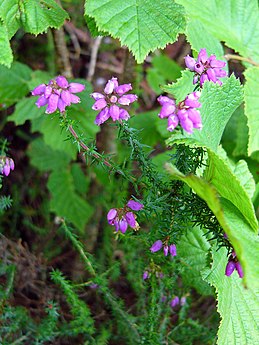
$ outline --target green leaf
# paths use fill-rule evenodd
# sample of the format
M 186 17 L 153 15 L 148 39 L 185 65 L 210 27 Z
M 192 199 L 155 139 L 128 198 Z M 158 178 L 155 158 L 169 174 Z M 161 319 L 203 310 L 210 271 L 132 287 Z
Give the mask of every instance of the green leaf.
M 0 63 L 8 67 L 10 67 L 13 60 L 12 50 L 11 49 L 9 41 L 7 29 L 6 29 L 5 25 L 2 24 L 1 19 L 0 22 Z
M 104 36 L 105 33 L 99 30 L 98 29 L 96 23 L 96 22 L 93 18 L 87 15 L 85 15 L 85 20 L 88 28 L 90 32 L 91 36 L 95 38 L 99 36 Z
M 16 125 L 20 125 L 24 124 L 26 120 L 31 120 L 36 119 L 43 116 L 46 116 L 44 107 L 39 108 L 35 105 L 36 99 L 35 97 L 31 97 L 29 98 L 23 98 L 22 100 L 18 101 L 15 107 L 15 110 L 12 115 L 8 117 L 8 121 L 14 121 Z
M 245 110 L 245 114 L 247 117 L 249 131 L 248 148 L 248 154 L 249 156 L 254 152 L 259 150 L 259 135 L 258 137 L 259 119 L 258 115 L 259 109 L 259 92 L 258 88 L 259 72 L 259 67 L 253 67 L 247 69 L 245 73 L 246 82 L 245 85 L 244 90 Z
M 204 33 L 205 35 L 207 30 L 210 33 L 220 41 L 226 42 L 226 45 L 232 48 L 243 56 L 253 58 L 257 60 L 259 59 L 259 53 L 258 49 L 259 43 L 259 23 L 258 0 L 231 0 L 227 1 L 223 0 L 207 0 L 205 3 L 204 0 L 198 0 L 194 1 L 190 0 L 177 0 L 178 3 L 184 6 L 187 12 L 192 19 L 198 19 L 205 27 Z
M 50 146 L 46 145 L 42 138 L 38 138 L 31 143 L 29 147 L 28 154 L 31 160 L 31 164 L 41 171 L 46 171 L 53 170 L 60 171 L 65 169 L 68 165 L 70 161 L 70 157 L 63 151 L 53 150 Z
M 211 269 L 206 269 L 202 274 L 205 280 L 217 289 L 216 290 L 218 303 L 217 305 L 218 311 L 221 317 L 221 321 L 218 333 L 217 345 L 228 345 L 232 344 L 241 345 L 245 344 L 250 345 L 258 344 L 259 305 L 259 289 L 245 289 L 242 285 L 242 281 L 235 272 L 229 277 L 225 276 L 225 268 L 227 263 L 226 252 L 222 247 L 219 251 L 213 250 L 213 264 Z
M 245 115 L 244 114 L 244 109 L 243 107 L 239 107 L 235 113 L 237 113 L 236 120 L 236 134 L 235 145 L 234 149 L 232 153 L 234 157 L 241 156 L 247 156 L 248 138 L 248 132 L 247 119 Z M 233 137 L 233 131 L 232 133 L 232 139 Z M 244 87 L 244 92 L 246 92 L 245 89 Z
M 185 21 L 183 7 L 170 0 L 164 0 L 157 2 L 150 0 L 130 0 L 126 2 L 119 0 L 102 0 L 98 1 L 92 0 L 87 0 L 85 8 L 85 15 L 89 15 L 95 19 L 98 29 L 109 32 L 112 36 L 121 40 L 122 45 L 127 45 L 134 55 L 138 63 L 142 63 L 148 53 L 158 48 L 164 48 L 169 43 L 173 43 L 176 39 L 178 34 L 184 30 L 185 26 Z
M 10 69 L 4 66 L 0 66 L 0 81 L 1 79 L 0 88 L 0 103 L 4 104 L 6 107 L 13 104 L 22 98 L 30 91 L 28 87 L 28 81 L 30 80 L 32 71 L 28 66 L 21 63 L 16 62 L 12 64 Z
M 193 92 L 194 88 L 193 82 L 193 74 L 190 70 L 185 70 L 181 72 L 181 78 L 177 80 L 177 82 L 172 84 L 164 85 L 161 87 L 163 91 L 173 95 L 173 96 L 176 100 L 177 103 L 183 100 L 189 93 Z
M 0 10 L 0 16 L 7 28 L 9 33 L 9 38 L 11 38 L 19 28 L 21 26 L 26 32 L 37 35 L 47 30 L 49 27 L 54 28 L 58 28 L 64 23 L 65 19 L 69 19 L 67 12 L 62 9 L 54 0 L 28 0 L 24 1 L 16 0 L 3 0 Z
M 201 48 L 206 48 L 208 55 L 215 54 L 217 58 L 218 59 L 222 60 L 223 58 L 224 53 L 223 48 L 219 40 L 213 36 L 210 32 L 208 32 L 202 23 L 202 22 L 196 19 L 190 19 L 190 21 L 188 22 L 186 31 L 187 39 L 191 45 L 192 49 L 196 50 L 196 52 L 199 52 Z
M 51 173 L 47 185 L 52 195 L 50 203 L 51 210 L 59 216 L 64 217 L 71 222 L 72 222 L 82 233 L 87 222 L 93 214 L 93 208 L 82 198 L 75 192 L 75 187 L 73 177 L 68 169 L 61 171 L 55 171 Z
M 234 173 L 237 177 L 246 191 L 250 198 L 252 199 L 253 196 L 255 191 L 255 181 L 249 169 L 246 161 L 242 160 L 238 161 L 234 168 Z
M 259 286 L 258 276 L 259 272 L 258 262 L 259 258 L 259 246 L 257 233 L 255 231 L 247 222 L 245 218 L 246 214 L 242 215 L 240 211 L 229 201 L 220 197 L 220 192 L 209 182 L 202 178 L 200 178 L 194 175 L 189 175 L 185 176 L 174 167 L 168 164 L 167 169 L 173 178 L 183 181 L 187 184 L 196 192 L 198 196 L 205 200 L 207 204 L 217 218 L 220 224 L 224 230 L 233 246 L 245 272 L 244 283 L 249 286 Z
M 208 284 L 203 280 L 201 275 L 201 271 L 206 268 L 207 264 L 207 257 L 210 246 L 209 242 L 205 239 L 204 232 L 200 228 L 196 227 L 194 228 L 190 228 L 181 238 L 177 245 L 177 252 L 180 259 L 181 265 L 181 275 L 183 280 L 184 286 L 188 286 L 193 287 L 202 295 L 212 295 L 212 290 Z

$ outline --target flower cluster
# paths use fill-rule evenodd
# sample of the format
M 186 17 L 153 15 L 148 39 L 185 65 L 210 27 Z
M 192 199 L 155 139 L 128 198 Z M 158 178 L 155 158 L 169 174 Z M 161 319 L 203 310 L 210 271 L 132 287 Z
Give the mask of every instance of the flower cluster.
M 166 96 L 159 96 L 157 100 L 162 106 L 160 113 L 158 115 L 161 119 L 166 118 L 168 119 L 168 125 L 167 129 L 170 131 L 173 131 L 179 123 L 183 129 L 187 132 L 191 134 L 193 132 L 193 128 L 202 129 L 202 125 L 201 118 L 199 110 L 194 108 L 201 108 L 201 104 L 198 101 L 200 97 L 200 92 L 199 91 L 188 94 L 186 98 L 177 105 L 176 105 L 174 100 Z
M 168 245 L 168 241 L 165 241 L 164 245 L 163 242 L 160 240 L 158 240 L 153 243 L 154 244 L 150 247 L 150 251 L 153 253 L 158 251 L 162 249 L 163 247 L 164 255 L 167 256 L 169 252 L 172 255 L 170 256 L 175 256 L 177 255 L 176 248 L 175 244 L 172 244 Z
M 124 94 L 133 89 L 132 88 L 131 84 L 125 84 L 119 85 L 117 78 L 113 78 L 108 81 L 104 89 L 104 94 L 95 92 L 90 95 L 95 101 L 92 109 L 99 111 L 100 110 L 95 120 L 95 124 L 99 126 L 106 121 L 111 117 L 113 121 L 120 120 L 128 120 L 130 117 L 129 113 L 123 108 L 120 106 L 127 106 L 137 100 L 138 97 L 134 94 Z
M 80 98 L 73 94 L 81 92 L 85 89 L 85 85 L 78 83 L 68 83 L 67 79 L 62 76 L 58 76 L 47 84 L 41 84 L 38 86 L 31 92 L 33 96 L 40 96 L 35 104 L 40 108 L 41 107 L 47 105 L 46 112 L 48 114 L 54 113 L 58 108 L 60 112 L 64 112 L 66 107 L 71 105 L 73 103 L 80 103 Z
M 171 300 L 170 305 L 173 308 L 179 305 L 182 306 L 186 303 L 186 297 L 182 296 L 184 297 L 181 297 L 181 299 L 177 296 L 176 296 Z
M 188 55 L 185 58 L 185 63 L 187 68 L 191 71 L 195 73 L 193 80 L 193 84 L 196 84 L 199 80 L 201 87 L 205 81 L 211 81 L 220 85 L 223 83 L 218 79 L 226 76 L 227 75 L 226 71 L 222 69 L 226 64 L 226 62 L 219 60 L 217 60 L 215 55 L 211 55 L 208 57 L 205 47 L 199 51 L 197 60 L 196 60 Z
M 8 176 L 11 170 L 14 170 L 14 166 L 15 167 L 13 159 L 5 156 L 0 156 L 0 174 L 7 176 Z
M 240 278 L 243 278 L 244 275 L 243 272 L 241 265 L 236 256 L 234 250 L 229 258 L 228 262 L 226 266 L 225 275 L 227 276 L 231 276 L 235 269 L 236 269 Z
M 109 224 L 114 226 L 116 231 L 120 231 L 123 233 L 125 233 L 128 227 L 128 226 L 135 230 L 139 230 L 139 225 L 136 220 L 136 216 L 134 212 L 131 211 L 137 211 L 141 210 L 144 206 L 140 203 L 136 201 L 132 200 L 130 200 L 123 208 L 117 209 L 114 208 L 110 209 L 107 215 L 107 219 Z

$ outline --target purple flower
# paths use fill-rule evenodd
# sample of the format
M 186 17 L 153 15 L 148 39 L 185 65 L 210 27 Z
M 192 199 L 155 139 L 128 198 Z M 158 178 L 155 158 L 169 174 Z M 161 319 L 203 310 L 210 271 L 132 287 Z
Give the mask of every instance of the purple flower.
M 173 308 L 180 304 L 180 300 L 178 296 L 175 296 L 170 303 L 170 306 Z
M 187 68 L 191 71 L 195 73 L 193 80 L 193 84 L 196 84 L 199 80 L 201 87 L 205 81 L 211 81 L 220 85 L 223 83 L 218 79 L 226 76 L 227 75 L 226 71 L 222 69 L 226 64 L 226 62 L 219 60 L 217 60 L 215 55 L 211 55 L 208 57 L 205 47 L 199 51 L 197 60 L 196 60 L 188 55 L 185 58 L 185 63 Z
M 125 233 L 128 227 L 128 226 L 135 230 L 139 230 L 139 225 L 137 221 L 136 220 L 136 216 L 134 212 L 131 211 L 137 211 L 141 210 L 144 206 L 140 203 L 133 200 L 131 200 L 122 208 L 116 209 L 114 208 L 110 209 L 107 215 L 107 220 L 109 224 L 115 227 L 115 231 L 120 231 L 123 233 Z
M 36 102 L 37 107 L 41 107 L 47 105 L 46 112 L 48 114 L 54 113 L 57 109 L 61 112 L 64 112 L 66 107 L 71 105 L 73 103 L 75 104 L 80 102 L 80 98 L 73 94 L 81 92 L 85 89 L 85 85 L 78 83 L 68 83 L 67 79 L 63 76 L 59 76 L 49 82 L 48 85 L 44 84 L 41 84 L 38 86 L 31 92 L 33 96 L 40 96 Z
M 148 279 L 149 277 L 149 271 L 144 271 L 142 278 L 144 280 Z
M 168 125 L 167 129 L 172 132 L 177 126 L 180 122 L 181 127 L 187 132 L 191 134 L 194 128 L 201 130 L 202 126 L 201 118 L 199 110 L 194 108 L 201 108 L 201 103 L 198 101 L 200 97 L 200 92 L 196 91 L 186 96 L 187 97 L 176 106 L 173 100 L 165 96 L 159 96 L 157 100 L 162 105 L 162 109 L 158 115 L 161 118 L 168 118 Z
M 169 247 L 169 251 L 172 256 L 176 256 L 177 255 L 176 246 L 175 244 L 171 244 Z
M 97 110 L 101 110 L 98 114 L 95 120 L 95 124 L 99 126 L 110 118 L 114 121 L 128 120 L 130 117 L 129 113 L 121 106 L 128 106 L 132 103 L 136 101 L 138 97 L 134 94 L 125 94 L 132 89 L 131 84 L 125 84 L 119 85 L 117 78 L 113 78 L 108 81 L 104 89 L 104 94 L 99 93 L 95 92 L 90 95 L 95 101 L 92 109 Z
M 150 248 L 150 251 L 153 253 L 159 251 L 163 246 L 163 244 L 161 240 L 157 240 L 157 242 L 156 240 Z
M 236 256 L 235 252 L 233 251 L 228 260 L 228 262 L 226 266 L 225 273 L 226 276 L 231 276 L 235 269 L 237 272 L 240 278 L 243 278 L 244 274 L 242 268 L 242 267 Z
M 11 170 L 14 170 L 14 166 L 15 167 L 13 159 L 5 156 L 0 156 L 0 174 L 7 176 L 9 175 Z

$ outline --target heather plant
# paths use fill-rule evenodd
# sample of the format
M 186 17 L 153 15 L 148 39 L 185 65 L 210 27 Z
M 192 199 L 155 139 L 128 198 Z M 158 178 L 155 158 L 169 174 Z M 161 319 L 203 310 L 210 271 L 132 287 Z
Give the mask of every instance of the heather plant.
M 258 181 L 259 58 L 258 54 L 259 10 L 256 0 L 216 1 L 163 0 L 157 3 L 142 0 L 123 2 L 116 0 L 85 0 L 83 24 L 78 18 L 78 1 L 21 1 L 4 0 L 0 6 L 0 110 L 3 115 L 0 163 L 1 195 L 0 201 L 1 223 L 0 301 L 1 305 L 0 338 L 2 344 L 220 344 L 258 344 L 259 298 Z M 24 33 L 37 36 L 33 42 L 48 40 L 42 51 L 45 68 L 39 69 L 34 61 L 27 61 Z M 116 57 L 107 49 L 101 37 L 110 37 L 119 54 L 118 61 L 124 56 L 123 69 L 109 68 Z M 79 42 L 88 33 L 89 53 L 88 78 L 84 78 L 85 60 Z M 177 46 L 171 44 L 164 52 L 160 51 L 177 40 L 185 43 L 178 60 L 168 57 Z M 110 59 L 101 78 L 97 74 L 105 61 L 98 62 L 98 50 L 100 55 Z

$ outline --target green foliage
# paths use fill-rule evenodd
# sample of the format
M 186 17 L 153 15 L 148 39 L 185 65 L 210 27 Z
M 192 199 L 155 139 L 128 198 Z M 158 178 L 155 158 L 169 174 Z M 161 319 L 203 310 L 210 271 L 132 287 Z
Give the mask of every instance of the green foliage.
M 259 24 L 258 1 L 254 0 L 228 0 L 230 1 L 221 0 L 217 1 L 211 0 L 206 1 L 206 3 L 202 0 L 198 0 L 194 2 L 191 0 L 177 0 L 178 3 L 184 6 L 186 11 L 191 18 L 200 20 L 205 28 L 204 32 L 208 31 L 210 33 L 220 41 L 226 42 L 226 45 L 233 49 L 237 52 L 246 57 L 258 59 L 259 53 L 257 48 L 259 44 Z
M 0 20 L 0 51 L 2 52 L 0 56 L 0 64 L 2 64 L 8 67 L 11 65 L 13 59 L 12 52 L 9 41 L 8 34 L 7 30 L 5 26 L 1 21 L 1 18 Z
M 11 207 L 12 203 L 12 200 L 10 196 L 1 196 L 0 199 L 0 214 L 2 214 L 4 210 L 5 210 Z
M 87 0 L 85 8 L 85 14 L 95 19 L 98 29 L 109 33 L 114 37 L 120 39 L 121 43 L 127 45 L 134 55 L 138 63 L 142 63 L 148 53 L 158 48 L 163 48 L 169 43 L 173 43 L 176 39 L 178 34 L 184 30 L 185 26 L 185 21 L 183 7 L 170 0 L 164 0 L 157 3 L 150 0 L 130 0 L 126 3 L 116 0 L 103 0 L 97 2 L 93 0 Z
M 57 214 L 58 216 L 67 218 L 71 222 L 82 232 L 83 232 L 85 225 L 92 215 L 93 213 L 93 209 L 88 202 L 76 193 L 75 188 L 75 184 L 71 172 L 68 168 L 62 171 L 54 171 L 50 174 L 47 186 L 51 193 L 52 197 L 50 202 L 50 206 L 51 210 Z
M 28 85 L 28 81 L 30 80 L 32 71 L 27 65 L 18 62 L 14 62 L 9 70 L 6 66 L 0 66 L 0 78 L 1 82 L 0 87 L 0 102 L 6 107 L 12 105 L 22 98 L 30 91 Z
M 249 129 L 248 146 L 248 153 L 249 157 L 253 152 L 259 151 L 259 138 L 258 134 L 259 122 L 258 118 L 259 104 L 259 100 L 258 102 L 259 96 L 258 88 L 259 68 L 257 67 L 253 67 L 246 70 L 245 75 L 246 81 L 244 89 L 245 110 L 245 114 L 247 118 L 247 124 Z
M 221 321 L 218 333 L 218 339 L 217 344 L 221 345 L 236 344 L 243 344 L 252 345 L 258 343 L 259 339 L 258 331 L 259 313 L 259 289 L 245 289 L 240 278 L 238 276 L 237 272 L 234 272 L 230 277 L 224 276 L 225 268 L 227 263 L 226 252 L 223 248 L 216 250 L 213 247 L 213 263 L 211 269 L 206 269 L 202 272 L 203 278 L 216 288 L 216 291 L 218 303 L 217 307 L 221 317 Z
M 162 90 L 168 93 L 173 95 L 173 96 L 176 100 L 177 103 L 181 101 L 185 98 L 187 94 L 193 92 L 194 87 L 192 82 L 193 78 L 193 74 L 191 71 L 187 70 L 183 70 L 181 78 L 176 81 L 178 82 L 171 84 L 161 86 Z
M 206 239 L 202 230 L 198 227 L 194 227 L 189 229 L 181 238 L 179 242 L 177 243 L 178 253 L 180 260 L 181 269 L 180 269 L 183 280 L 184 286 L 195 287 L 198 292 L 202 295 L 209 295 L 213 293 L 211 289 L 206 282 L 202 279 L 201 272 L 207 265 L 208 257 L 208 252 L 210 248 L 210 244 Z

